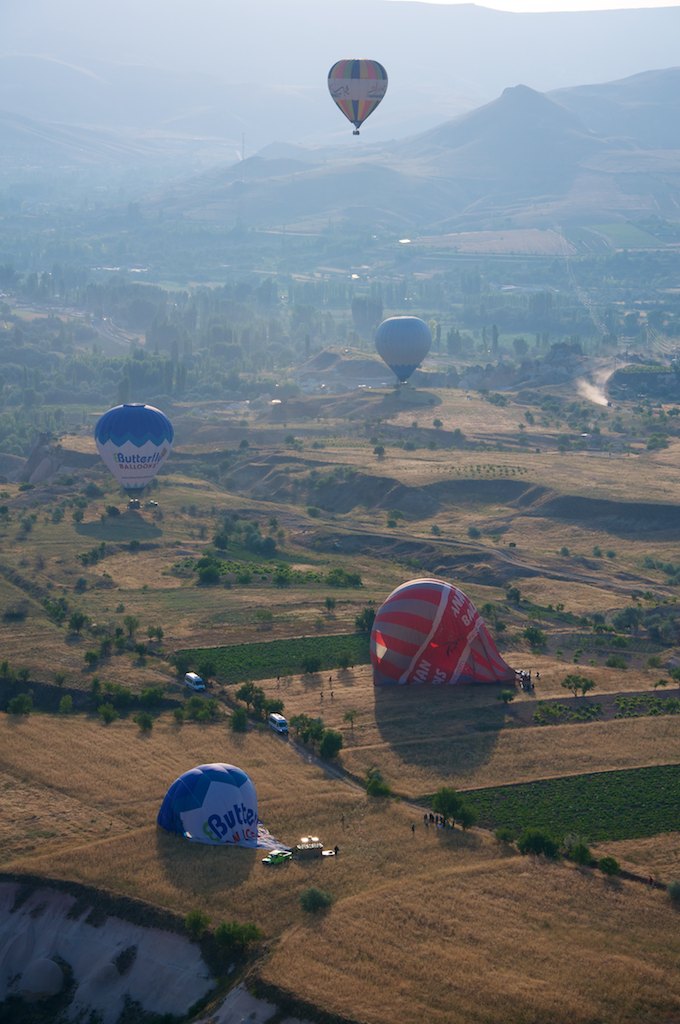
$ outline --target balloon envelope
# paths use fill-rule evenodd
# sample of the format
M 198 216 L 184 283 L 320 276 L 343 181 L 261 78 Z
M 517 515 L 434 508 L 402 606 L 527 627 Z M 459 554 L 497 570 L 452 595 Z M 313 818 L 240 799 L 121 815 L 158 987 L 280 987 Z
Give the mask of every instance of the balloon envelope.
M 328 86 L 330 94 L 339 109 L 355 127 L 355 135 L 366 119 L 380 103 L 386 92 L 388 82 L 386 70 L 378 61 L 364 59 L 342 59 L 333 65 L 328 74 Z
M 223 762 L 197 766 L 184 773 L 172 783 L 163 801 L 157 817 L 158 825 L 168 831 L 179 834 L 192 841 L 212 845 L 236 845 L 255 848 L 258 844 L 258 813 L 256 791 L 250 777 L 238 767 Z
M 384 320 L 378 327 L 375 334 L 375 345 L 377 352 L 395 374 L 401 383 L 406 382 L 430 350 L 432 339 L 430 328 L 422 319 L 414 316 L 396 316 Z
M 375 684 L 447 684 L 492 683 L 513 682 L 515 674 L 500 655 L 481 617 L 470 600 L 461 590 L 449 583 L 434 579 L 416 579 L 403 584 L 392 592 L 377 612 L 370 638 L 370 652 Z
M 95 441 L 100 456 L 115 478 L 127 490 L 140 490 L 153 479 L 170 452 L 174 436 L 172 424 L 165 414 L 153 406 L 142 404 L 124 404 L 112 408 L 99 419 L 95 428 Z

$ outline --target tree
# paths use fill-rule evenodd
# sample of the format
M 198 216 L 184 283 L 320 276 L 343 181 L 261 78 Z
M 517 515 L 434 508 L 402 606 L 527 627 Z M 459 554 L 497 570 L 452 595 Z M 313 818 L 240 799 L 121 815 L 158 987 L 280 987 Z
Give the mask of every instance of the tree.
M 531 625 L 523 629 L 523 635 L 530 645 L 533 650 L 545 647 L 546 641 L 546 634 L 538 627 Z
M 241 685 L 234 695 L 239 699 L 243 701 L 246 705 L 247 710 L 249 711 L 255 697 L 256 687 L 252 681 L 247 681 Z
M 330 729 L 326 729 L 321 740 L 319 748 L 319 755 L 324 759 L 329 760 L 335 758 L 343 746 L 343 738 L 340 732 Z
M 457 819 L 460 823 L 464 831 L 476 823 L 477 819 L 477 814 L 473 807 L 466 803 L 462 803 L 457 813 Z
M 597 685 L 591 678 L 577 674 L 569 674 L 562 680 L 561 685 L 564 688 L 571 691 L 575 698 L 580 690 L 583 696 Z
M 385 454 L 385 448 L 383 444 L 378 444 L 374 446 L 373 452 L 379 460 L 380 459 L 384 458 Z
M 370 604 L 365 606 L 363 610 L 355 617 L 355 627 L 360 632 L 370 632 L 372 629 L 376 614 L 374 606 Z
M 324 601 L 325 608 L 329 615 L 335 610 L 337 603 L 335 597 L 327 596 Z
M 123 622 L 128 634 L 128 636 L 131 640 L 139 626 L 139 618 L 130 614 L 124 617 Z
M 354 723 L 355 719 L 357 715 L 357 711 L 354 709 L 349 709 L 344 713 L 343 720 L 349 723 L 351 732 L 353 735 Z
M 69 618 L 69 628 L 72 633 L 79 634 L 86 624 L 88 620 L 87 615 L 81 611 L 74 611 Z
M 441 787 L 434 795 L 431 802 L 431 805 L 434 812 L 443 816 L 445 820 L 450 820 L 455 821 L 462 806 L 462 802 L 461 798 L 455 789 L 451 787 Z

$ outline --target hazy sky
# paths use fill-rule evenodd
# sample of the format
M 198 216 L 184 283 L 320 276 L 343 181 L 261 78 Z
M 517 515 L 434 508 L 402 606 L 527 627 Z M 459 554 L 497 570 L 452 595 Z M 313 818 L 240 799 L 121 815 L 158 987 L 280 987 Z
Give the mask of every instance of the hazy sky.
M 522 13 L 539 13 L 543 12 L 554 13 L 560 11 L 587 11 L 633 9 L 669 7 L 680 7 L 680 0 L 477 0 L 476 6 L 480 6 L 498 10 Z M 423 0 L 421 2 L 454 4 L 459 3 L 469 3 L 471 0 Z

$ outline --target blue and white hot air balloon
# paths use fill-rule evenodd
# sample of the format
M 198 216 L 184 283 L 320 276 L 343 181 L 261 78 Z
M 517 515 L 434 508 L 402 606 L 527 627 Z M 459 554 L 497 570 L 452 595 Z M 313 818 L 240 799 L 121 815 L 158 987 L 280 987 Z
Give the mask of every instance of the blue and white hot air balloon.
M 197 766 L 185 772 L 170 785 L 158 814 L 157 822 L 160 827 L 196 842 L 213 845 L 236 845 L 250 847 L 258 847 L 258 811 L 255 787 L 249 776 L 240 768 L 223 762 Z
M 100 417 L 95 428 L 95 439 L 98 452 L 112 474 L 126 491 L 139 491 L 149 484 L 169 455 L 174 437 L 172 424 L 165 414 L 155 407 L 144 404 L 123 404 L 113 408 Z

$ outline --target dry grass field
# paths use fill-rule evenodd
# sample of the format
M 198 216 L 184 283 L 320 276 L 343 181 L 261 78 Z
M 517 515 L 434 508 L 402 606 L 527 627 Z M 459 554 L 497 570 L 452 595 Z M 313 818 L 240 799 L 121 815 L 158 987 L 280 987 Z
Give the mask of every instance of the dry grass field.
M 340 765 L 360 783 L 373 766 L 405 801 L 371 801 L 360 785 L 327 772 L 262 727 L 234 735 L 226 724 L 179 726 L 164 713 L 146 737 L 129 718 L 104 727 L 94 716 L 0 715 L 0 868 L 81 881 L 179 911 L 204 910 L 212 920 L 254 921 L 271 941 L 257 970 L 263 979 L 327 1010 L 367 1024 L 411 1024 L 415 1021 L 515 1024 L 671 1024 L 680 1019 L 680 928 L 666 894 L 633 882 L 607 881 L 598 873 L 521 858 L 481 830 L 428 831 L 412 802 L 446 784 L 466 789 L 601 771 L 679 763 L 678 717 L 646 717 L 543 727 L 526 724 L 538 700 L 567 697 L 560 683 L 569 672 L 584 673 L 597 683 L 592 696 L 651 691 L 678 648 L 673 635 L 653 645 L 645 633 L 623 637 L 626 669 L 606 665 L 612 639 L 594 634 L 592 615 L 607 619 L 632 605 L 673 617 L 678 586 L 648 560 L 677 561 L 680 444 L 649 452 L 632 428 L 628 455 L 600 406 L 591 414 L 612 450 L 558 451 L 566 420 L 517 395 L 498 407 L 474 392 L 444 390 L 417 395 L 368 392 L 324 400 L 302 397 L 284 424 L 260 412 L 196 416 L 180 411 L 176 450 L 153 493 L 161 511 L 128 512 L 123 497 L 100 469 L 74 471 L 72 484 L 50 481 L 28 490 L 4 486 L 10 516 L 0 522 L 0 601 L 23 614 L 0 616 L 0 658 L 35 682 L 52 683 L 61 672 L 70 688 L 89 691 L 94 679 L 183 695 L 169 658 L 174 650 L 353 630 L 355 616 L 411 576 L 442 575 L 461 585 L 479 607 L 490 605 L 503 625 L 495 634 L 509 664 L 541 672 L 535 695 L 519 693 L 507 708 L 495 689 L 375 691 L 368 666 L 259 681 L 270 696 L 283 698 L 286 716 L 309 713 L 344 734 Z M 312 832 L 341 850 L 338 858 L 268 870 L 254 851 L 203 848 L 157 832 L 154 819 L 168 785 L 185 769 L 211 761 L 234 762 L 253 777 L 265 825 L 286 844 Z M 206 550 L 225 513 L 235 514 L 277 537 L 279 561 L 316 578 L 284 588 L 263 580 L 200 588 L 190 567 Z M 648 839 L 599 844 L 630 870 L 668 882 L 680 876 L 678 832 Z M 164 636 L 143 659 L 128 647 L 88 668 L 83 655 L 99 643 L 97 629 L 123 630 L 130 615 L 138 620 L 138 639 L 145 640 L 147 627 L 161 626 Z M 312 884 L 332 893 L 333 908 L 323 917 L 304 915 L 298 897 Z M 47 612 L 59 599 L 91 620 L 78 636 Z M 361 574 L 362 588 L 331 588 L 323 578 L 334 566 Z M 69 499 L 90 481 L 101 487 L 76 524 Z M 529 623 L 546 630 L 546 646 L 533 651 L 523 632 Z M 62 441 L 80 454 L 94 449 L 88 437 Z M 234 700 L 229 680 L 218 680 L 213 693 Z M 384 458 L 372 451 L 384 428 Z M 464 432 L 464 448 L 450 441 L 454 429 Z M 224 556 L 258 561 L 240 549 Z M 104 515 L 110 504 L 122 508 L 118 518 Z M 522 593 L 518 603 L 506 597 L 510 586 Z M 397 445 L 414 436 L 415 451 Z M 102 557 L 82 558 L 104 544 Z
M 339 757 L 344 769 L 362 780 L 370 768 L 377 767 L 392 789 L 414 800 L 430 794 L 444 784 L 464 790 L 619 768 L 629 768 L 678 762 L 678 718 L 641 718 L 551 726 L 525 726 L 519 715 L 519 707 L 535 707 L 539 698 L 568 697 L 560 682 L 573 666 L 558 665 L 545 659 L 533 659 L 528 663 L 542 672 L 537 694 L 520 693 L 508 708 L 498 700 L 498 688 L 465 688 L 452 692 L 445 689 L 403 688 L 375 689 L 369 666 L 333 673 L 331 683 L 327 677 L 296 677 L 277 686 L 275 680 L 262 683 L 267 691 L 283 698 L 287 715 L 305 714 L 322 717 L 325 724 L 344 733 L 344 747 Z M 618 673 L 605 669 L 598 674 L 597 691 L 648 690 L 643 673 Z M 519 668 L 526 654 L 508 660 Z M 352 727 L 345 717 L 348 712 L 356 712 Z
M 201 908 L 213 920 L 255 921 L 275 943 L 271 957 L 257 968 L 263 979 L 329 1010 L 363 1022 L 410 1024 L 414 1018 L 445 1022 L 569 1022 L 670 1020 L 680 1004 L 680 981 L 676 969 L 680 946 L 677 916 L 664 895 L 635 883 L 607 882 L 602 876 L 563 865 L 553 866 L 513 855 L 480 830 L 445 832 L 424 828 L 419 814 L 402 803 L 375 801 L 303 760 L 284 742 L 266 731 L 236 738 L 222 726 L 178 728 L 163 720 L 146 739 L 128 722 L 105 727 L 79 718 L 63 722 L 36 717 L 17 723 L 0 718 L 4 811 L 0 848 L 3 868 L 72 879 L 148 900 L 182 913 Z M 247 765 L 257 787 L 261 816 L 276 835 L 288 843 L 311 831 L 341 848 L 338 858 L 266 869 L 256 851 L 205 848 L 156 831 L 153 821 L 167 784 L 187 765 L 218 759 Z M 306 918 L 297 900 L 310 884 L 331 892 L 335 903 L 324 918 Z

